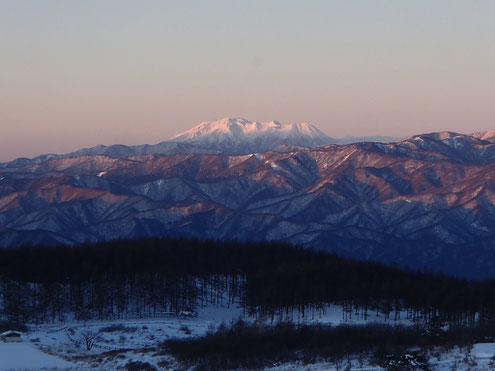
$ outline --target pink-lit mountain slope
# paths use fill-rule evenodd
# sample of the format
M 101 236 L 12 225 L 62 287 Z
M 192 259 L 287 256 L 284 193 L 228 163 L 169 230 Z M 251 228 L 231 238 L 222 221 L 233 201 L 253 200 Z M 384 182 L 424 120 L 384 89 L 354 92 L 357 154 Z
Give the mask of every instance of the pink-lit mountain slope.
M 8 166 L 20 166 L 42 162 L 47 160 L 88 155 L 103 155 L 114 158 L 125 158 L 133 156 L 150 154 L 157 155 L 188 154 L 213 154 L 217 153 L 240 154 L 248 154 L 272 150 L 284 152 L 302 148 L 312 148 L 330 143 L 339 144 L 345 144 L 357 142 L 391 142 L 395 139 L 391 137 L 348 137 L 336 139 L 327 136 L 314 126 L 306 123 L 286 124 L 275 121 L 267 122 L 253 122 L 240 118 L 226 118 L 216 121 L 204 122 L 183 133 L 176 135 L 172 139 L 152 145 L 147 144 L 131 146 L 121 145 L 100 145 L 65 154 L 46 154 L 33 159 L 21 158 L 9 163 L 0 164 L 0 168 Z
M 225 118 L 221 120 L 210 122 L 204 122 L 197 126 L 187 131 L 172 138 L 170 142 L 179 142 L 184 143 L 197 144 L 202 147 L 218 149 L 223 153 L 245 154 L 265 151 L 275 149 L 279 146 L 295 146 L 311 148 L 331 143 L 335 141 L 323 133 L 313 125 L 305 123 L 286 124 L 275 121 L 267 122 L 253 122 L 240 118 Z
M 418 135 L 396 143 L 358 143 L 346 145 L 333 145 L 283 152 L 270 151 L 243 155 L 211 154 L 138 155 L 122 158 L 94 155 L 49 159 L 35 163 L 11 163 L 0 170 L 0 245 L 15 246 L 25 243 L 66 243 L 152 236 L 178 236 L 229 239 L 281 240 L 361 258 L 369 258 L 421 267 L 433 267 L 464 275 L 487 272 L 494 267 L 495 235 L 495 144 L 475 136 L 444 132 Z

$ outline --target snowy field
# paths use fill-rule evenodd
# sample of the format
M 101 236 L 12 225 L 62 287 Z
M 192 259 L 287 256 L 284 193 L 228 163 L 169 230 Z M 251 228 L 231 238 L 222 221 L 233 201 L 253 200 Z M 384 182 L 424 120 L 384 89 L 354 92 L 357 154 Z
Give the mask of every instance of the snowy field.
M 0 343 L 0 370 L 35 370 L 39 369 L 62 370 L 110 370 L 125 369 L 134 362 L 144 362 L 157 369 L 181 370 L 180 366 L 173 357 L 160 349 L 159 344 L 168 339 L 201 336 L 217 327 L 222 323 L 229 323 L 241 317 L 248 321 L 255 321 L 255 318 L 245 316 L 241 308 L 235 307 L 226 308 L 211 306 L 198 310 L 196 317 L 188 318 L 177 316 L 170 316 L 161 318 L 133 319 L 105 321 L 71 322 L 30 326 L 30 332 L 24 335 L 21 343 Z M 495 343 L 477 344 L 471 349 L 456 349 L 446 352 L 430 352 L 429 363 L 432 370 L 486 370 L 495 369 Z M 294 321 L 302 323 L 360 324 L 368 322 L 407 323 L 405 312 L 401 314 L 402 321 L 390 321 L 371 313 L 367 320 L 355 315 L 350 318 L 343 317 L 342 308 L 338 306 L 331 306 L 323 313 L 306 312 L 304 316 L 293 316 Z M 322 363 L 305 365 L 301 364 L 276 364 L 266 369 L 274 371 L 305 370 L 311 371 L 322 370 L 380 370 L 381 368 L 371 366 L 367 360 L 355 358 L 338 364 Z M 90 350 L 85 340 L 90 340 Z M 275 317 L 274 323 L 280 319 Z
M 66 369 L 75 367 L 76 363 L 65 361 L 59 357 L 47 354 L 40 350 L 36 345 L 27 342 L 17 343 L 6 343 L 0 342 L 0 370 L 19 369 Z

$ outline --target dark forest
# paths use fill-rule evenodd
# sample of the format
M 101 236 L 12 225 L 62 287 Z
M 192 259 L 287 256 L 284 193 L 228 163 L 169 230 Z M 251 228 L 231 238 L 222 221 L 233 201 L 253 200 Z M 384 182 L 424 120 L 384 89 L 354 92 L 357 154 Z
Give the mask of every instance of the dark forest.
M 262 319 L 269 319 L 279 315 L 289 319 L 294 315 L 313 316 L 333 304 L 342 306 L 344 318 L 357 314 L 366 318 L 377 312 L 384 314 L 386 319 L 397 319 L 406 312 L 409 319 L 425 322 L 440 321 L 457 326 L 470 326 L 491 323 L 495 318 L 495 280 L 477 282 L 430 273 L 407 271 L 367 261 L 358 261 L 279 243 L 249 243 L 189 240 L 185 239 L 145 239 L 106 242 L 69 247 L 29 246 L 14 249 L 0 248 L 0 308 L 4 317 L 18 323 L 41 323 L 65 319 L 69 315 L 73 315 L 75 320 L 104 319 L 156 316 L 179 312 L 184 309 L 194 309 L 207 304 L 229 306 L 235 303 L 242 306 L 246 313 Z

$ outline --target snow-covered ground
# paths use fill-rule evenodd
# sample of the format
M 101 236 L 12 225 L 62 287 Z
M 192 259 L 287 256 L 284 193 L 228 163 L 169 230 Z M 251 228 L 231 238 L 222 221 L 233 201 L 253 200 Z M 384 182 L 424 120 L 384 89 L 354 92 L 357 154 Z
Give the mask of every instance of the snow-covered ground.
M 18 369 L 27 370 L 31 369 L 35 370 L 42 369 L 64 369 L 76 367 L 75 363 L 64 360 L 59 357 L 48 354 L 42 351 L 34 344 L 29 342 L 13 343 L 8 343 L 0 342 L 0 370 L 5 370 Z
M 198 311 L 196 317 L 189 318 L 178 316 L 170 316 L 162 318 L 141 318 L 120 320 L 104 321 L 71 322 L 30 326 L 30 332 L 23 337 L 23 343 L 17 345 L 32 349 L 42 355 L 47 354 L 55 354 L 63 362 L 62 358 L 69 359 L 71 363 L 67 362 L 53 365 L 61 369 L 91 369 L 111 370 L 124 367 L 130 361 L 148 362 L 155 367 L 164 369 L 165 364 L 175 363 L 169 355 L 159 355 L 156 348 L 167 339 L 180 338 L 205 335 L 208 330 L 212 330 L 222 323 L 228 323 L 242 316 L 243 312 L 239 307 L 226 308 L 210 306 Z M 8 358 L 8 363 L 3 363 L 0 356 L 0 370 L 33 368 L 39 369 L 35 366 L 26 366 L 18 355 L 9 356 L 8 352 L 3 355 Z M 86 339 L 94 341 L 92 348 L 88 350 Z M 31 357 L 31 353 L 27 353 L 27 357 Z
M 70 322 L 30 326 L 30 331 L 24 335 L 22 343 L 0 343 L 0 371 L 15 369 L 58 369 L 85 370 L 89 369 L 104 370 L 125 369 L 130 362 L 140 362 L 147 363 L 157 369 L 177 369 L 179 365 L 175 359 L 164 351 L 159 345 L 167 339 L 201 336 L 223 323 L 227 324 L 241 317 L 247 321 L 256 321 L 256 318 L 247 316 L 240 307 L 233 306 L 229 308 L 212 306 L 198 309 L 196 317 L 188 318 L 177 316 L 169 316 L 161 318 L 143 318 L 106 321 Z M 472 349 L 465 348 L 434 352 L 428 355 L 431 370 L 486 370 L 495 369 L 495 343 L 475 344 Z M 366 322 L 409 323 L 404 312 L 400 321 L 385 320 L 382 315 L 370 313 L 367 320 L 354 314 L 349 319 L 342 315 L 342 307 L 333 305 L 321 313 L 306 312 L 304 318 L 300 314 L 291 316 L 293 321 L 301 323 L 361 324 Z M 275 364 L 267 369 L 274 371 L 305 370 L 333 370 L 350 368 L 352 370 L 378 370 L 382 368 L 371 365 L 369 360 L 356 358 L 337 364 L 322 362 L 308 365 L 298 364 Z M 86 339 L 94 341 L 93 346 L 88 350 Z M 273 321 L 278 322 L 281 318 L 275 317 Z

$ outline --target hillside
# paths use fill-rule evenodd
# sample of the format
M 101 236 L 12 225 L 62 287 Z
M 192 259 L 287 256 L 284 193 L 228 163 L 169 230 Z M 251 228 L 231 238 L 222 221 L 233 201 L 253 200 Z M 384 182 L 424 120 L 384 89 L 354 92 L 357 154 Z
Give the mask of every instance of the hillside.
M 152 236 L 176 236 L 229 239 L 280 240 L 350 256 L 413 266 L 443 269 L 447 272 L 468 276 L 490 273 L 493 267 L 495 223 L 495 144 L 469 135 L 443 132 L 418 135 L 396 143 L 357 143 L 346 145 L 332 145 L 281 152 L 270 151 L 245 155 L 209 154 L 141 155 L 122 158 L 94 155 L 49 159 L 36 163 L 14 163 L 0 170 L 0 245 L 17 246 L 26 243 L 71 243 Z

